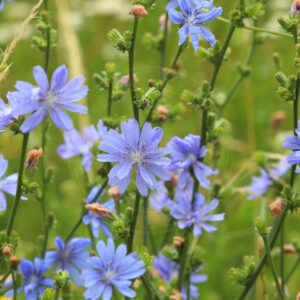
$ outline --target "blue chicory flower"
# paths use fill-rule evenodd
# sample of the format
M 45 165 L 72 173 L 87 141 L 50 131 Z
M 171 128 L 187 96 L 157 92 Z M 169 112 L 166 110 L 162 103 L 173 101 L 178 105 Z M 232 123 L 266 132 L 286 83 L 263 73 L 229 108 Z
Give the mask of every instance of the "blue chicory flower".
M 78 76 L 67 83 L 68 77 L 68 70 L 64 64 L 55 70 L 52 76 L 51 83 L 49 83 L 46 72 L 44 70 L 41 66 L 34 67 L 33 72 L 35 80 L 39 86 L 37 87 L 27 82 L 18 81 L 15 86 L 18 91 L 10 92 L 6 95 L 13 110 L 13 114 L 19 116 L 32 113 L 23 123 L 19 129 L 24 133 L 28 133 L 38 126 L 46 117 L 49 111 L 51 119 L 56 126 L 64 130 L 69 130 L 73 128 L 73 120 L 61 109 L 79 113 L 87 113 L 87 108 L 84 106 L 74 102 L 78 101 L 86 96 L 89 88 L 86 86 L 79 87 L 85 80 L 82 76 Z
M 105 188 L 101 193 L 101 194 L 97 196 L 97 195 L 99 192 L 102 186 L 101 185 L 97 185 L 93 187 L 90 191 L 86 199 L 86 203 L 89 204 L 96 202 L 99 202 L 100 198 L 102 197 L 105 192 Z M 97 197 L 97 198 L 94 197 L 98 196 Z
M 77 285 L 80 286 L 82 285 L 82 281 L 81 276 L 79 271 L 87 267 L 88 267 L 87 260 L 90 257 L 89 252 L 85 251 L 88 248 L 93 244 L 89 238 L 79 238 L 77 237 L 70 240 L 69 242 L 65 243 L 61 237 L 57 236 L 55 239 L 55 245 L 58 250 L 47 251 L 45 255 L 45 262 L 49 268 L 50 268 L 58 263 L 57 270 L 67 270 Z
M 170 149 L 170 153 L 172 160 L 169 167 L 172 171 L 179 173 L 178 183 L 179 189 L 184 189 L 188 183 L 190 179 L 190 169 L 192 166 L 195 176 L 199 182 L 202 187 L 209 188 L 210 182 L 206 177 L 217 173 L 217 171 L 214 171 L 209 167 L 199 160 L 204 157 L 206 153 L 206 147 L 201 145 L 201 137 L 190 134 L 183 139 L 174 136 L 168 144 L 168 148 Z
M 18 293 L 24 291 L 26 300 L 34 300 L 38 299 L 38 296 L 42 297 L 44 293 L 44 288 L 45 286 L 54 288 L 53 281 L 52 279 L 43 277 L 43 275 L 48 269 L 47 265 L 46 265 L 45 261 L 39 258 L 35 258 L 33 262 L 23 258 L 18 268 L 24 277 L 21 287 L 18 289 Z M 9 298 L 13 297 L 13 288 L 4 293 L 5 297 Z M 4 286 L 12 286 L 13 282 L 10 280 L 5 282 Z
M 148 192 L 148 186 L 152 191 L 156 185 L 156 179 L 154 175 L 164 180 L 169 180 L 171 176 L 170 172 L 165 168 L 169 163 L 169 159 L 164 156 L 170 152 L 167 148 L 163 148 L 157 149 L 158 145 L 162 138 L 163 134 L 163 130 L 158 127 L 152 128 L 151 124 L 146 122 L 140 134 L 139 123 L 135 119 L 131 119 L 127 122 L 121 122 L 122 134 L 112 129 L 105 135 L 103 140 L 100 144 L 99 149 L 108 153 L 98 155 L 98 161 L 105 162 L 120 162 L 112 168 L 109 173 L 109 184 L 113 187 L 117 185 L 120 193 L 124 193 L 130 181 L 131 175 L 134 168 L 136 165 L 136 182 L 139 193 L 143 196 L 147 196 Z
M 171 209 L 173 207 L 174 203 L 174 200 L 173 202 L 168 194 L 168 191 L 166 187 L 165 186 L 164 181 L 158 181 L 158 182 L 154 191 L 152 192 L 150 197 L 149 198 L 150 204 L 153 209 L 159 212 L 161 212 L 164 207 Z
M 4 8 L 5 4 L 5 2 L 11 2 L 14 0 L 0 0 L 0 10 L 1 12 Z
M 84 285 L 87 289 L 83 295 L 87 299 L 97 300 L 102 296 L 102 300 L 110 300 L 113 293 L 113 286 L 122 294 L 127 297 L 132 298 L 136 297 L 136 292 L 129 288 L 132 284 L 131 279 L 135 279 L 144 274 L 146 270 L 143 268 L 145 264 L 142 260 L 138 260 L 139 258 L 136 253 L 131 253 L 127 256 L 127 247 L 123 244 L 119 245 L 116 250 L 112 239 L 108 239 L 107 245 L 102 241 L 97 242 L 97 250 L 99 257 L 95 256 L 88 259 L 90 267 L 82 271 L 82 277 L 84 281 Z
M 293 0 L 292 7 L 291 5 L 291 10 L 290 12 L 292 16 L 293 16 L 298 13 L 300 12 L 300 4 L 299 0 Z
M 298 126 L 295 131 L 295 133 L 298 135 L 290 135 L 286 136 L 283 145 L 282 143 L 282 147 L 291 150 L 293 150 L 293 152 L 288 155 L 286 159 L 289 164 L 294 165 L 299 164 L 300 162 L 300 121 L 298 121 Z M 295 171 L 298 173 L 300 173 L 300 169 L 299 168 Z
M 155 257 L 153 264 L 154 269 L 155 268 L 162 280 L 169 284 L 170 281 L 177 280 L 179 269 L 179 264 L 176 263 L 160 253 Z M 193 271 L 190 277 L 190 295 L 191 299 L 194 298 L 199 299 L 200 295 L 198 289 L 196 285 L 207 281 L 208 277 L 206 275 L 198 273 L 203 269 L 203 265 L 197 269 Z M 187 300 L 186 288 L 183 284 L 181 291 L 182 297 Z
M 176 24 L 182 24 L 182 26 L 178 32 L 180 38 L 179 45 L 182 45 L 186 40 L 190 33 L 192 38 L 192 43 L 195 51 L 197 51 L 199 44 L 199 34 L 213 46 L 216 40 L 214 35 L 205 27 L 202 25 L 208 22 L 213 20 L 218 17 L 222 14 L 222 7 L 212 7 L 212 1 L 202 1 L 195 7 L 192 5 L 191 0 L 178 0 L 179 6 L 183 14 L 174 9 L 169 9 L 169 17 L 172 22 Z M 205 8 L 205 12 L 201 12 L 204 10 Z
M 85 225 L 87 225 L 91 224 L 92 233 L 95 238 L 99 238 L 99 228 L 102 230 L 107 237 L 112 238 L 112 234 L 108 225 L 104 222 L 103 217 L 100 216 L 95 214 L 91 211 L 88 211 L 88 213 L 84 215 L 83 219 L 82 220 Z M 115 204 L 114 199 L 111 199 L 103 203 L 101 203 L 101 205 L 115 212 L 116 214 L 115 208 Z
M 175 9 L 177 8 L 179 4 L 178 5 L 178 0 L 169 0 L 168 4 L 166 6 L 166 11 L 169 11 L 171 9 Z M 199 3 L 206 1 L 204 0 L 191 0 L 191 2 L 195 7 L 199 5 L 201 4 Z M 211 5 L 213 2 L 213 0 L 210 0 Z
M 250 192 L 250 195 L 248 196 L 248 200 L 252 200 L 257 198 L 260 197 L 266 193 L 272 185 L 273 185 L 274 181 L 281 177 L 290 169 L 290 165 L 284 160 L 281 160 L 278 164 L 276 168 L 271 168 L 269 172 L 269 173 L 264 169 L 260 169 L 260 177 L 252 176 L 252 181 L 251 186 L 247 188 Z
M 97 126 L 97 130 L 99 139 L 103 140 L 109 130 L 104 124 L 102 119 L 99 119 Z
M 192 203 L 192 195 L 185 193 L 180 192 L 175 194 L 176 204 L 172 209 L 171 212 L 172 217 L 178 220 L 178 228 L 182 229 L 193 226 L 193 233 L 195 237 L 202 235 L 202 228 L 208 232 L 212 232 L 217 230 L 217 228 L 205 222 L 210 221 L 223 221 L 226 213 L 214 214 L 209 215 L 209 213 L 215 209 L 219 204 L 219 200 L 215 199 L 211 200 L 209 204 L 206 205 L 204 196 L 200 193 L 196 193 L 194 203 Z
M 3 130 L 11 121 L 13 117 L 12 113 L 12 109 L 0 98 L 0 130 Z
M 6 210 L 6 198 L 4 193 L 11 194 L 9 195 L 15 196 L 16 194 L 17 185 L 18 175 L 19 174 L 15 173 L 9 176 L 3 178 L 3 176 L 6 172 L 8 167 L 8 161 L 4 159 L 3 155 L 0 155 L 0 211 L 2 211 Z M 27 200 L 27 198 L 23 197 L 20 198 L 23 200 Z
M 58 146 L 57 151 L 58 155 L 63 159 L 68 159 L 75 156 L 82 155 L 82 165 L 85 171 L 87 172 L 91 169 L 92 165 L 93 154 L 90 151 L 94 144 L 98 139 L 98 133 L 93 125 L 85 128 L 84 127 L 82 137 L 76 129 L 72 129 L 64 133 L 64 138 L 65 144 Z

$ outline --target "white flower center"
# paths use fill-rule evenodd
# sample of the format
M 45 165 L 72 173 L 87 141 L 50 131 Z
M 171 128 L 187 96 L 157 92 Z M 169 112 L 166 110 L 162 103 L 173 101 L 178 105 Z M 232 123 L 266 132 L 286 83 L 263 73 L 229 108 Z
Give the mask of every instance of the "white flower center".
M 143 162 L 143 158 L 144 158 L 142 154 L 143 153 L 137 152 L 131 152 L 128 156 L 128 158 L 132 160 L 134 163 L 138 164 L 142 164 Z
M 30 276 L 30 280 L 28 280 L 32 283 L 37 283 L 39 280 L 37 275 L 34 274 Z
M 43 102 L 49 107 L 50 107 L 55 103 L 57 102 L 58 97 L 57 95 L 53 95 L 51 91 L 51 89 L 48 93 L 47 97 L 45 98 Z
M 115 275 L 115 274 L 114 270 L 108 269 L 105 274 L 103 278 L 104 281 L 108 281 L 112 280 Z
M 188 16 L 186 22 L 188 26 L 192 26 L 194 23 L 195 17 L 193 13 L 192 15 Z

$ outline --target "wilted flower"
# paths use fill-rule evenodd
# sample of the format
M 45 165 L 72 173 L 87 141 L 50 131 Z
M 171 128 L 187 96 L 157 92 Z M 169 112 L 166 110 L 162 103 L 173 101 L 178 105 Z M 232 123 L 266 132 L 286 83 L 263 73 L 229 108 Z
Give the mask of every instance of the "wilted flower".
M 98 134 L 96 130 L 92 124 L 92 126 L 83 128 L 83 133 L 81 136 L 76 129 L 72 129 L 64 133 L 64 138 L 65 144 L 58 146 L 57 152 L 60 157 L 65 160 L 75 156 L 82 155 L 82 165 L 85 171 L 87 172 L 91 169 L 92 165 L 93 154 L 90 151 L 94 144 L 98 139 Z
M 85 207 L 86 209 L 99 216 L 103 217 L 107 217 L 111 216 L 112 211 L 104 206 L 99 204 L 100 203 L 94 203 L 90 204 L 87 204 Z
M 19 129 L 24 133 L 28 133 L 38 126 L 46 117 L 49 112 L 50 118 L 57 127 L 65 130 L 69 130 L 73 128 L 73 120 L 61 109 L 79 113 L 87 113 L 87 109 L 86 107 L 75 102 L 85 97 L 88 91 L 88 87 L 86 86 L 79 87 L 85 80 L 82 76 L 78 76 L 67 83 L 68 75 L 68 70 L 64 64 L 55 70 L 52 76 L 51 84 L 49 84 L 47 74 L 41 66 L 34 67 L 33 72 L 35 80 L 39 86 L 37 87 L 27 82 L 18 81 L 15 86 L 18 91 L 10 92 L 6 95 L 12 108 L 14 115 L 19 116 L 32 113 L 23 123 Z
M 188 195 L 188 193 L 181 193 L 175 193 L 176 202 L 171 211 L 171 216 L 178 220 L 178 228 L 183 229 L 189 227 L 193 227 L 193 233 L 195 237 L 202 235 L 202 228 L 208 232 L 213 232 L 217 230 L 217 228 L 205 222 L 218 221 L 223 221 L 226 213 L 215 214 L 209 215 L 209 213 L 215 209 L 219 204 L 219 200 L 215 199 L 211 200 L 209 204 L 206 205 L 204 196 L 200 193 L 195 193 L 195 201 L 196 202 L 192 203 L 192 195 Z
M 26 299 L 38 299 L 38 296 L 42 297 L 44 293 L 44 286 L 54 287 L 53 284 L 54 281 L 52 279 L 43 277 L 43 275 L 48 269 L 47 265 L 46 265 L 45 261 L 39 258 L 35 258 L 33 262 L 23 258 L 21 263 L 18 267 L 19 271 L 21 272 L 24 278 L 21 286 L 18 290 L 18 294 L 24 290 Z M 11 289 L 4 294 L 8 299 L 14 295 L 13 289 Z M 8 280 L 3 286 L 12 286 L 13 284 L 12 280 Z
M 102 196 L 105 192 L 105 188 L 101 193 L 101 194 L 98 195 L 99 192 L 102 187 L 101 185 L 96 185 L 98 186 L 94 186 L 90 191 L 86 199 L 86 203 L 89 204 L 94 202 L 98 202 Z M 94 197 L 98 196 L 97 197 L 97 198 Z
M 154 263 L 153 261 L 153 266 L 160 277 L 167 283 L 168 283 L 172 280 L 177 279 L 178 275 L 179 268 L 179 264 L 178 264 L 166 257 L 160 253 L 155 258 Z M 203 274 L 199 274 L 199 272 L 204 268 L 203 264 L 202 266 L 191 273 L 190 278 L 190 293 L 191 299 L 194 298 L 198 299 L 200 295 L 197 287 L 196 284 L 202 283 L 206 281 L 207 281 L 207 276 Z M 183 285 L 181 291 L 182 296 L 185 300 L 187 298 L 186 291 L 186 286 Z
M 121 198 L 121 193 L 120 195 L 119 190 L 117 184 L 116 186 L 112 187 L 108 190 L 108 195 L 109 195 L 115 199 L 118 200 Z
M 111 214 L 111 212 L 117 213 L 115 211 L 115 203 L 113 199 L 110 199 L 109 201 L 102 203 L 101 204 L 102 208 L 101 209 L 102 214 L 105 213 L 102 216 L 92 210 L 89 210 L 87 214 L 85 214 L 82 220 L 85 225 L 87 225 L 91 224 L 92 233 L 94 237 L 98 238 L 99 236 L 99 228 L 103 231 L 106 236 L 111 237 L 112 237 L 112 235 L 109 226 L 104 222 L 103 218 L 106 216 Z M 93 203 L 95 204 L 89 204 L 85 207 L 96 204 L 100 205 L 97 203 Z
M 213 46 L 216 40 L 214 35 L 207 29 L 202 25 L 208 22 L 213 20 L 218 17 L 222 14 L 222 7 L 212 7 L 212 1 L 207 2 L 202 0 L 195 8 L 190 0 L 178 0 L 178 3 L 181 10 L 182 14 L 176 10 L 171 8 L 169 11 L 169 16 L 171 21 L 176 24 L 183 24 L 183 26 L 179 29 L 178 33 L 180 38 L 179 45 L 182 45 L 188 37 L 190 33 L 192 37 L 192 43 L 195 51 L 197 51 L 199 44 L 199 34 L 210 43 L 211 46 Z M 209 11 L 200 12 L 204 10 L 209 8 Z
M 2 211 L 6 210 L 6 198 L 4 193 L 11 194 L 9 195 L 15 196 L 16 194 L 17 185 L 18 175 L 19 174 L 15 173 L 9 176 L 3 178 L 3 176 L 6 172 L 8 167 L 8 161 L 4 159 L 3 155 L 0 154 L 0 211 Z M 27 200 L 27 198 L 23 197 L 20 198 L 23 200 Z
M 45 262 L 49 268 L 53 266 L 58 263 L 57 270 L 67 270 L 71 276 L 78 286 L 82 285 L 82 280 L 79 271 L 87 267 L 88 267 L 87 260 L 89 256 L 89 252 L 84 251 L 92 245 L 91 239 L 85 238 L 72 238 L 69 242 L 65 243 L 61 237 L 57 236 L 55 239 L 55 245 L 58 250 L 47 251 L 45 255 Z
M 134 119 L 131 119 L 127 122 L 122 122 L 121 125 L 122 132 L 121 134 L 114 130 L 109 131 L 100 144 L 99 149 L 108 153 L 98 155 L 98 161 L 105 162 L 120 162 L 112 168 L 109 173 L 109 182 L 110 186 L 118 185 L 119 191 L 122 195 L 126 189 L 130 181 L 131 175 L 134 168 L 136 165 L 136 182 L 139 193 L 143 196 L 147 196 L 148 192 L 148 187 L 153 190 L 156 185 L 155 175 L 165 180 L 169 180 L 171 176 L 170 172 L 166 168 L 170 160 L 164 156 L 170 152 L 167 148 L 157 149 L 158 145 L 162 138 L 163 134 L 163 130 L 159 127 L 153 128 L 150 123 L 146 122 L 141 133 L 138 122 Z
M 132 14 L 136 17 L 138 18 L 142 18 L 148 15 L 148 14 L 144 6 L 142 5 L 140 5 L 136 4 L 138 5 L 133 5 L 131 9 Z
M 271 120 L 270 122 L 271 128 L 276 130 L 276 129 L 280 128 L 280 127 L 285 119 L 287 118 L 287 115 L 285 111 L 277 111 L 271 116 Z
M 291 9 L 291 14 L 293 15 L 299 12 L 300 10 L 300 0 L 293 0 L 293 3 Z
M 143 268 L 145 264 L 142 260 L 138 261 L 139 257 L 136 253 L 131 253 L 127 256 L 127 247 L 123 244 L 119 245 L 116 250 L 112 238 L 107 240 L 107 247 L 103 241 L 99 241 L 97 244 L 97 251 L 99 256 L 90 257 L 88 260 L 90 267 L 82 271 L 82 277 L 84 281 L 84 285 L 87 289 L 83 295 L 87 299 L 97 299 L 101 297 L 106 300 L 110 300 L 112 296 L 114 287 L 122 294 L 127 297 L 132 298 L 136 297 L 136 292 L 129 288 L 132 284 L 131 279 L 135 279 L 144 274 L 146 270 Z
M 184 243 L 184 239 L 182 237 L 178 236 L 174 236 L 173 239 L 173 245 L 177 247 L 181 247 Z
M 13 117 L 12 113 L 12 109 L 0 98 L 0 130 L 3 130 L 11 121 Z
M 31 169 L 33 171 L 36 167 L 39 161 L 39 160 L 43 153 L 43 149 L 41 148 L 39 149 L 35 149 L 28 152 L 25 164 L 26 167 Z
M 179 188 L 184 189 L 188 183 L 190 176 L 190 169 L 192 166 L 195 176 L 202 187 L 208 188 L 210 185 L 210 181 L 206 177 L 217 173 L 217 171 L 214 171 L 209 167 L 199 160 L 204 157 L 206 153 L 206 147 L 201 145 L 201 138 L 202 137 L 190 134 L 183 139 L 174 136 L 168 144 L 168 148 L 170 149 L 170 153 L 172 160 L 170 164 L 169 169 L 175 172 L 176 170 L 179 174 L 178 181 Z
M 281 215 L 281 211 L 284 206 L 284 201 L 282 199 L 278 199 L 276 200 L 269 205 L 268 206 L 270 215 L 274 216 L 275 215 Z

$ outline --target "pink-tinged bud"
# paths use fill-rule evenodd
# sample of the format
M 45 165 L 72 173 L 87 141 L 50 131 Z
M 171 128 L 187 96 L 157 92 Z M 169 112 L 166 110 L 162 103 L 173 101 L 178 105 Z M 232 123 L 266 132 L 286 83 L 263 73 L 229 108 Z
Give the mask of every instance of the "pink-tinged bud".
M 140 279 L 136 279 L 133 284 L 133 288 L 136 290 L 137 289 L 142 285 L 142 281 Z
M 118 186 L 115 186 L 113 187 L 108 190 L 108 194 L 116 200 L 119 200 L 121 198 L 121 194 L 119 193 Z
M 131 9 L 132 15 L 133 15 L 138 18 L 142 18 L 148 15 L 148 13 L 143 5 L 133 5 Z
M 166 115 L 168 114 L 168 110 L 166 106 L 162 105 L 159 105 L 157 108 L 157 113 L 161 115 Z
M 11 253 L 11 247 L 7 245 L 5 246 L 4 247 L 2 251 L 2 254 L 6 256 L 10 255 Z
M 182 296 L 180 292 L 177 290 L 172 290 L 172 293 L 170 297 L 170 300 L 182 300 Z
M 287 117 L 287 115 L 285 111 L 276 111 L 271 117 L 271 119 L 270 124 L 271 128 L 276 130 L 280 128 Z
M 291 254 L 297 254 L 297 252 L 295 248 L 292 244 L 286 244 L 288 245 L 284 245 L 284 253 Z
M 291 13 L 292 15 L 300 12 L 300 0 L 294 0 L 291 8 Z
M 166 18 L 166 14 L 164 14 L 160 16 L 159 20 L 160 30 L 162 30 L 163 31 L 165 26 Z M 167 29 L 170 30 L 171 28 L 171 22 L 172 21 L 168 20 Z
M 91 257 L 96 256 L 96 252 L 93 250 L 92 249 L 89 253 L 90 258 Z
M 158 290 L 159 294 L 164 294 L 164 293 L 166 290 L 167 289 L 163 286 L 159 286 Z
M 274 216 L 275 215 L 281 215 L 282 208 L 284 207 L 284 201 L 282 199 L 278 199 L 276 200 L 269 205 L 268 206 L 270 215 Z
M 20 263 L 20 259 L 16 256 L 12 256 L 11 258 L 10 256 L 10 262 L 13 264 L 19 264 Z
M 126 75 L 122 77 L 120 81 L 123 87 L 125 88 L 129 87 L 130 83 L 130 80 L 129 75 Z M 138 83 L 139 81 L 135 73 L 133 77 L 135 83 Z
M 107 217 L 111 216 L 112 212 L 111 210 L 103 206 L 98 203 L 93 203 L 91 204 L 87 204 L 85 207 L 86 209 L 91 211 L 95 214 L 102 217 Z
M 35 169 L 39 161 L 39 160 L 43 153 L 43 149 L 41 148 L 37 150 L 35 149 L 30 151 L 27 155 L 26 161 L 25 164 L 26 168 L 30 168 L 32 172 Z
M 278 291 L 277 286 L 275 282 L 273 282 L 273 286 L 275 290 L 275 298 L 280 298 L 280 295 Z M 284 290 L 285 291 L 283 291 L 285 295 L 286 296 L 288 297 L 289 296 L 289 292 L 287 288 L 286 287 L 285 285 Z M 282 285 L 282 281 L 281 278 L 278 278 L 278 280 L 280 284 L 281 285 Z
M 175 65 L 174 68 L 177 72 L 178 71 L 181 69 L 181 61 L 178 60 Z
M 150 270 L 150 274 L 152 277 L 156 276 L 160 277 L 160 274 L 158 270 L 154 267 L 153 266 Z
M 173 245 L 177 247 L 182 247 L 182 246 L 184 243 L 184 239 L 182 237 L 178 236 L 174 236 L 173 239 Z

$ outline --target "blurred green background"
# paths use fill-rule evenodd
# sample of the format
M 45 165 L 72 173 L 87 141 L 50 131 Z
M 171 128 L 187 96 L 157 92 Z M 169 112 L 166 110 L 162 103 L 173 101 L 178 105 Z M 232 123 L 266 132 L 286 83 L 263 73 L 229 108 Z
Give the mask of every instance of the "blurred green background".
M 276 197 L 276 191 L 269 193 L 267 199 L 246 200 L 246 195 L 241 188 L 250 184 L 252 175 L 257 174 L 258 169 L 253 158 L 256 150 L 283 153 L 280 146 L 286 132 L 292 128 L 292 107 L 290 103 L 282 103 L 276 96 L 277 85 L 274 78 L 276 71 L 272 56 L 275 51 L 280 54 L 282 70 L 288 74 L 293 74 L 297 71 L 293 68 L 294 50 L 293 39 L 268 35 L 263 44 L 257 46 L 253 57 L 251 77 L 245 79 L 236 91 L 224 114 L 231 124 L 222 139 L 222 152 L 218 167 L 219 171 L 218 179 L 222 184 L 233 183 L 237 189 L 233 196 L 223 202 L 222 208 L 226 213 L 226 221 L 219 224 L 219 230 L 212 234 L 203 234 L 199 240 L 200 245 L 206 250 L 204 274 L 208 274 L 209 280 L 200 286 L 201 299 L 236 299 L 243 287 L 231 283 L 227 273 L 230 267 L 240 264 L 244 255 L 258 256 L 258 239 L 254 230 L 255 217 L 264 214 L 265 201 L 269 203 Z M 107 34 L 113 27 L 121 31 L 132 28 L 132 20 L 129 14 L 130 1 L 124 0 L 50 0 L 49 4 L 53 26 L 58 32 L 58 44 L 51 56 L 50 73 L 59 65 L 65 64 L 72 69 L 74 74 L 79 70 L 86 76 L 90 91 L 87 98 L 90 123 L 97 124 L 98 119 L 106 116 L 107 106 L 107 93 L 100 91 L 92 77 L 94 73 L 103 70 L 106 61 L 114 61 L 117 66 L 117 71 L 124 75 L 128 74 L 128 57 L 114 49 L 112 44 L 107 38 Z M 50 234 L 49 246 L 53 244 L 54 237 L 59 234 L 64 238 L 76 222 L 80 213 L 82 199 L 86 198 L 86 189 L 79 157 L 63 162 L 56 153 L 56 147 L 63 142 L 62 131 L 50 126 L 46 157 L 47 165 L 53 169 L 53 180 L 47 188 L 47 208 L 55 213 L 56 221 L 55 227 Z M 195 92 L 204 80 L 209 80 L 212 70 L 212 65 L 196 56 L 191 46 L 181 56 L 182 67 L 178 75 L 169 84 L 165 90 L 163 100 L 167 105 L 174 105 L 180 101 L 180 94 L 185 88 Z M 9 61 L 14 63 L 7 77 L 0 85 L 0 97 L 6 99 L 6 92 L 13 90 L 16 80 L 23 80 L 33 82 L 32 69 L 37 64 L 44 65 L 44 55 L 31 46 L 31 39 L 36 33 L 34 20 L 28 26 L 25 36 L 17 46 Z M 148 79 L 158 77 L 160 57 L 159 52 L 147 50 L 142 43 L 142 37 L 147 32 L 158 33 L 159 19 L 164 10 L 165 1 L 158 0 L 157 6 L 140 24 L 137 40 L 135 71 L 139 79 L 138 87 L 146 88 Z M 38 235 L 43 233 L 41 204 L 33 198 L 20 204 L 14 228 L 21 238 L 17 256 L 31 258 L 36 255 L 36 240 Z M 250 47 L 251 31 L 237 29 L 230 45 L 231 51 L 230 60 L 223 65 L 216 84 L 216 93 L 226 93 L 238 76 L 237 65 L 245 61 Z M 3 49 L 12 41 L 20 24 L 28 15 L 35 1 L 26 1 L 16 0 L 12 3 L 7 3 L 4 11 L 0 13 L 0 45 Z M 186 112 L 175 122 L 164 125 L 163 145 L 174 135 L 183 137 L 189 133 L 199 134 L 201 121 L 201 112 L 187 106 Z M 6 131 L 0 133 L 0 152 L 10 162 L 8 174 L 17 172 L 21 143 L 21 137 Z M 266 14 L 259 19 L 258 26 L 276 30 L 280 30 L 277 20 L 277 16 L 288 16 L 291 1 L 270 0 L 270 5 Z M 298 212 L 288 217 L 286 224 L 286 243 L 300 240 L 299 225 L 300 216 Z M 149 213 L 153 232 L 156 240 L 161 242 L 168 220 L 151 210 Z M 177 51 L 178 36 L 176 26 L 172 24 L 167 44 L 167 60 L 168 65 Z M 113 106 L 113 116 L 133 116 L 128 93 L 125 98 Z M 229 26 L 216 20 L 208 25 L 218 40 L 223 41 Z M 271 129 L 270 120 L 273 113 L 279 110 L 285 111 L 287 116 L 279 130 Z M 291 299 L 295 299 L 300 289 L 299 270 L 288 284 Z M 235 5 L 235 0 L 216 0 L 215 5 L 224 7 L 223 17 L 228 17 L 228 13 Z M 29 149 L 41 144 L 41 127 L 30 134 Z M 8 210 L 0 215 L 0 230 L 5 229 L 13 198 L 8 195 Z M 271 274 L 267 268 L 269 299 L 274 299 Z M 286 255 L 286 270 L 289 270 L 296 258 L 292 255 Z M 136 244 L 140 244 L 142 229 L 142 218 L 138 224 Z M 41 180 L 39 170 L 25 175 L 37 181 Z M 89 236 L 86 227 L 81 226 L 76 235 Z M 260 283 L 257 288 L 256 299 L 261 299 Z M 206 49 L 210 45 L 202 39 L 199 44 Z M 100 164 L 95 161 L 93 179 L 97 181 L 95 171 Z M 271 226 L 274 217 L 266 215 Z M 300 181 L 296 179 L 296 190 Z M 75 299 L 82 299 L 79 293 Z M 81 123 L 77 120 L 76 127 Z

